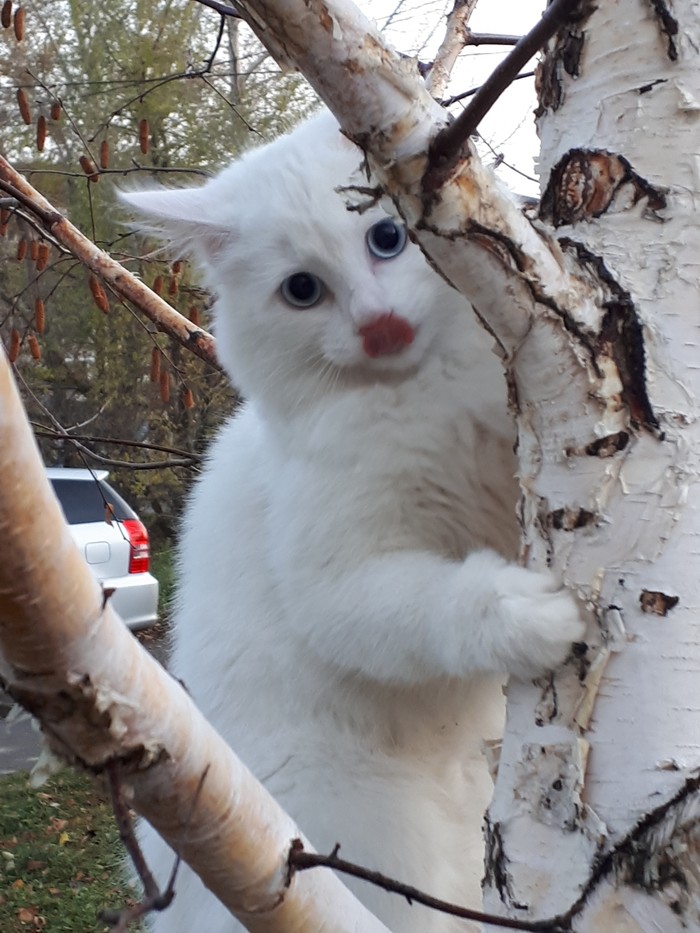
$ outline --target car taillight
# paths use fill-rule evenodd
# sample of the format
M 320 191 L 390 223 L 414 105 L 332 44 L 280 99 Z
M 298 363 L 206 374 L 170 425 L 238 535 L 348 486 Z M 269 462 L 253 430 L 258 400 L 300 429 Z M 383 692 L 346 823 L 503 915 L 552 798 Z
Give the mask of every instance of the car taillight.
M 150 549 L 148 532 L 143 524 L 137 520 L 126 520 L 121 523 L 128 535 L 130 544 L 130 556 L 128 573 L 139 573 L 148 571 L 150 559 Z

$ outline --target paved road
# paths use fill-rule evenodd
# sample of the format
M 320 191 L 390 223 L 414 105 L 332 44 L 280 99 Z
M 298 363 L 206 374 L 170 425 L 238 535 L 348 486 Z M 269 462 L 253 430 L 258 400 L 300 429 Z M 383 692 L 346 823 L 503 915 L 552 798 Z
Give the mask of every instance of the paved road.
M 23 715 L 16 721 L 8 722 L 7 717 L 12 705 L 12 700 L 0 691 L 0 776 L 22 770 L 31 770 L 39 754 L 41 738 L 41 734 L 31 720 Z M 166 650 L 163 637 L 153 637 L 145 633 L 139 638 L 162 664 L 165 658 Z
M 34 730 L 30 721 L 23 719 L 12 724 L 8 724 L 6 718 L 11 708 L 0 693 L 0 750 L 0 776 L 20 770 L 30 770 L 39 754 L 40 733 Z

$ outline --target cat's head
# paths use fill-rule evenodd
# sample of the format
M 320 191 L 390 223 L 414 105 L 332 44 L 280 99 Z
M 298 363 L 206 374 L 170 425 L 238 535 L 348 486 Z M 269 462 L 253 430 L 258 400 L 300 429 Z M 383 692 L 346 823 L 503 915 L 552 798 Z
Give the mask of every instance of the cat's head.
M 216 295 L 215 324 L 219 356 L 234 382 L 244 394 L 271 403 L 294 404 L 359 380 L 400 379 L 415 372 L 446 338 L 445 319 L 463 315 L 466 302 L 429 267 L 417 246 L 409 241 L 402 221 L 377 205 L 361 211 L 347 209 L 349 201 L 363 200 L 336 189 L 351 185 L 368 185 L 361 171 L 362 153 L 340 134 L 336 121 L 326 112 L 282 138 L 248 153 L 201 188 L 140 191 L 122 195 L 124 200 L 146 220 L 146 226 L 172 241 L 175 253 L 191 252 L 203 269 L 207 284 Z

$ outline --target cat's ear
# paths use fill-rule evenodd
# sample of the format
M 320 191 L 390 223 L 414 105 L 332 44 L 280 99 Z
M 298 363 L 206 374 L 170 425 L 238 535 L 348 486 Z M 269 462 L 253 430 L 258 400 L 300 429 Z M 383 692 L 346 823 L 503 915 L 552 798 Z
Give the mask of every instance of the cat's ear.
M 211 192 L 205 186 L 197 188 L 165 188 L 124 191 L 118 191 L 118 198 L 136 218 L 134 225 L 139 230 L 152 234 L 159 239 L 168 241 L 177 254 L 188 253 L 205 262 L 216 258 L 235 237 L 234 230 L 213 220 L 211 206 Z

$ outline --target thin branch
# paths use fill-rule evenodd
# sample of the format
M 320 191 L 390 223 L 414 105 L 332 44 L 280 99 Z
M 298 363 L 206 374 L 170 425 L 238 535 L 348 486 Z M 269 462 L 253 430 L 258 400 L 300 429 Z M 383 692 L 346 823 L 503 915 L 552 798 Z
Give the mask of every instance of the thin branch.
M 494 169 L 498 166 L 502 165 L 529 181 L 537 183 L 538 179 L 519 169 L 504 158 L 503 154 L 498 152 L 491 144 L 481 133 L 476 133 L 479 139 L 491 152 L 495 159 L 492 165 Z M 534 199 L 534 204 L 538 204 L 538 200 Z
M 133 168 L 104 169 L 99 166 L 95 166 L 96 170 L 95 174 L 100 176 L 107 175 L 118 175 L 123 176 L 134 173 L 165 174 L 180 174 L 201 176 L 205 178 L 211 178 L 213 173 L 207 170 L 184 167 L 170 167 L 146 166 L 139 164 L 137 160 L 133 158 L 131 160 Z M 36 175 L 50 175 L 63 176 L 84 179 L 86 175 L 82 172 L 52 169 L 28 168 L 24 173 L 29 177 Z
M 118 759 L 114 759 L 106 764 L 106 769 L 115 819 L 121 840 L 139 876 L 144 888 L 144 897 L 140 903 L 118 910 L 102 910 L 99 916 L 109 926 L 113 927 L 116 933 L 127 933 L 130 922 L 149 913 L 163 910 L 170 906 L 175 896 L 175 882 L 182 858 L 178 852 L 165 890 L 161 892 L 147 863 L 135 834 L 130 811 L 124 800 Z M 204 769 L 193 797 L 185 830 L 188 831 L 210 767 L 208 764 Z
M 480 923 L 497 926 L 501 928 L 536 933 L 567 933 L 569 928 L 561 925 L 559 919 L 536 921 L 519 920 L 494 915 L 452 904 L 427 894 L 414 887 L 395 880 L 380 873 L 340 858 L 338 854 L 340 848 L 337 844 L 329 856 L 305 851 L 301 839 L 294 839 L 291 845 L 288 858 L 289 881 L 296 872 L 318 867 L 326 867 L 371 883 L 389 892 L 401 895 L 411 904 L 415 902 L 445 914 Z
M 139 93 L 122 103 L 114 110 L 108 116 L 96 129 L 91 138 L 91 142 L 104 130 L 110 126 L 113 119 L 135 103 L 142 103 L 147 96 L 173 81 L 184 79 L 191 79 L 204 76 L 212 70 L 214 60 L 220 48 L 224 30 L 225 16 L 220 16 L 218 33 L 212 51 L 201 68 L 188 67 L 185 71 L 175 73 L 165 76 L 156 83 L 152 83 L 148 89 L 140 89 Z
M 134 305 L 161 329 L 216 369 L 221 369 L 215 354 L 215 341 L 212 335 L 195 325 L 169 305 L 123 266 L 99 248 L 75 227 L 59 212 L 4 158 L 0 155 L 0 189 L 18 200 L 29 212 L 40 220 L 44 228 L 66 247 L 70 252 L 120 296 Z
M 238 19 L 242 19 L 241 15 L 234 7 L 222 2 L 218 0 L 194 0 L 201 5 L 209 7 L 224 16 L 232 17 Z
M 430 161 L 425 180 L 429 191 L 437 182 L 436 176 L 448 172 L 459 158 L 466 140 L 472 135 L 483 118 L 525 65 L 572 15 L 581 0 L 553 0 L 533 29 L 520 39 L 508 56 L 497 66 L 464 111 L 450 124 L 437 134 L 431 147 Z
M 479 0 L 455 0 L 452 11 L 448 14 L 445 30 L 445 35 L 436 55 L 434 62 L 426 81 L 426 85 L 431 94 L 436 98 L 440 98 L 446 91 L 452 70 L 458 57 L 465 47 L 468 33 L 468 22 Z
M 194 466 L 202 462 L 202 457 L 183 449 L 162 445 L 119 438 L 112 438 L 92 435 L 74 434 L 68 429 L 50 431 L 45 426 L 35 422 L 31 422 L 35 436 L 45 437 L 49 439 L 64 440 L 69 439 L 89 442 L 131 447 L 165 453 L 189 459 Z M 99 416 L 99 411 L 95 417 Z
M 484 85 L 478 85 L 458 94 L 452 96 L 452 97 L 441 100 L 440 102 L 443 107 L 448 108 L 454 104 L 466 98 L 475 96 L 481 89 Z M 515 81 L 534 77 L 535 73 L 534 71 L 520 72 L 513 78 L 513 82 Z
M 506 46 L 515 46 L 521 40 L 522 36 L 518 35 L 483 33 L 474 33 L 467 28 L 467 38 L 466 45 L 477 47 L 483 45 Z

